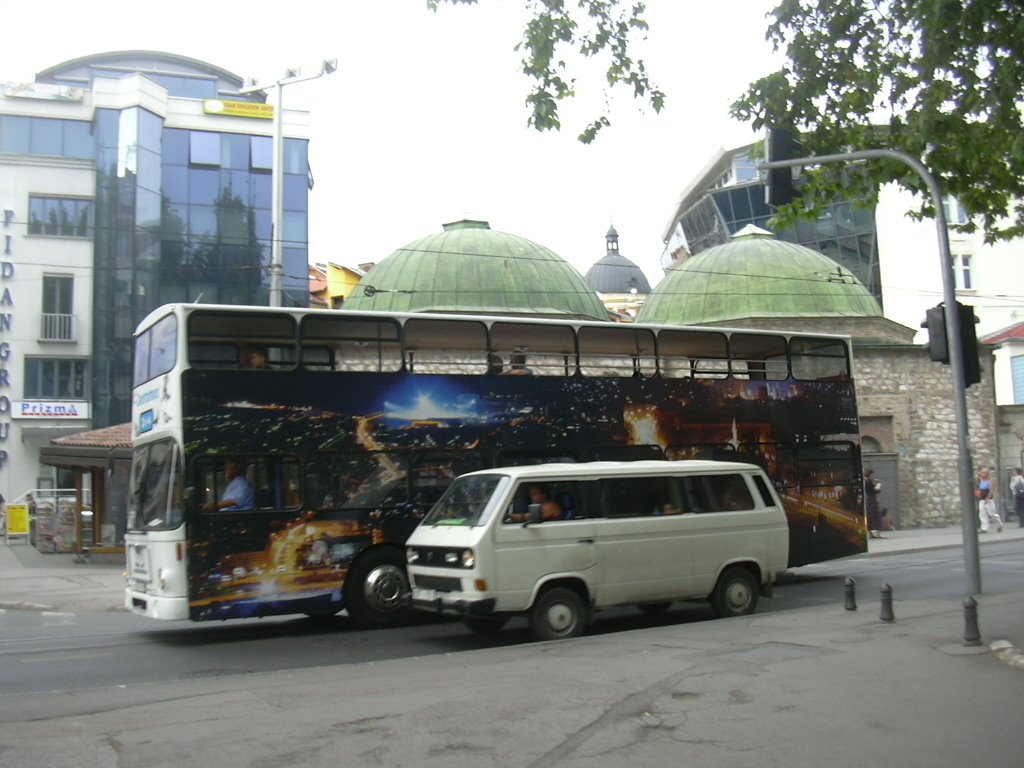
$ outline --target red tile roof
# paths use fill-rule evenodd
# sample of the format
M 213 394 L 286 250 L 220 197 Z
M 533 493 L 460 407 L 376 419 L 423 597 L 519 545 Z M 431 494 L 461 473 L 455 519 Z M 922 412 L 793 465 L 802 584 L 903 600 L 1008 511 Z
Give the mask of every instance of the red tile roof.
M 985 336 L 978 340 L 983 344 L 994 345 L 1008 341 L 1019 340 L 1024 340 L 1024 322 L 1013 325 Z
M 69 435 L 51 440 L 50 445 L 78 447 L 114 448 L 129 448 L 131 444 L 131 423 L 124 423 L 108 427 Z

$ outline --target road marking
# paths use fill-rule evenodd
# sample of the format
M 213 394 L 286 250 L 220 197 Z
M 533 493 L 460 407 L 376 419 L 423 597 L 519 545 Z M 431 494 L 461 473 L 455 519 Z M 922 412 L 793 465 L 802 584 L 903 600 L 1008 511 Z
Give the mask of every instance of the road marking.
M 92 659 L 109 657 L 115 654 L 112 652 L 101 652 L 99 653 L 77 654 L 72 654 L 56 656 L 52 655 L 38 658 L 25 658 L 21 662 L 27 664 L 40 663 L 49 663 L 67 661 L 76 661 L 86 659 Z

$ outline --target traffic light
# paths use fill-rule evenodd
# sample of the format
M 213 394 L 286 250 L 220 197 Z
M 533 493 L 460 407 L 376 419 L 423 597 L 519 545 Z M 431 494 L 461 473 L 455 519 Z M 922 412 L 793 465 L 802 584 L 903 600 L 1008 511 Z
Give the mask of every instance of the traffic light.
M 950 360 L 944 307 L 941 303 L 937 306 L 926 310 L 926 319 L 920 326 L 927 329 L 928 335 L 928 341 L 925 346 L 928 351 L 931 360 L 949 365 Z
M 980 382 L 980 361 L 975 327 L 978 321 L 974 313 L 973 306 L 956 302 L 960 326 L 960 349 L 965 388 Z M 926 319 L 920 326 L 927 329 L 929 339 L 926 345 L 931 360 L 946 364 L 950 364 L 949 341 L 945 318 L 944 304 L 940 304 L 926 311 Z
M 800 195 L 794 184 L 792 166 L 767 170 L 765 197 L 768 206 L 779 207 L 790 203 Z M 766 161 L 771 162 L 793 159 L 800 156 L 798 153 L 800 145 L 793 130 L 788 128 L 768 128 L 766 143 Z

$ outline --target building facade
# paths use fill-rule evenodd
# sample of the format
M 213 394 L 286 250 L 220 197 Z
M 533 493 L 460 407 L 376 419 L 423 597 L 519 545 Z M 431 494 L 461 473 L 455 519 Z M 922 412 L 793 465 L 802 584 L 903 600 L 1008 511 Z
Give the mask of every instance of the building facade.
M 0 279 L 0 492 L 10 501 L 30 489 L 66 483 L 54 468 L 39 463 L 39 450 L 55 437 L 129 421 L 132 377 L 132 334 L 138 322 L 157 306 L 174 301 L 245 304 L 267 304 L 272 237 L 283 238 L 283 304 L 308 305 L 308 114 L 288 109 L 282 114 L 283 188 L 280 234 L 272 233 L 273 108 L 262 93 L 242 94 L 243 78 L 213 65 L 168 53 L 125 51 L 73 59 L 39 73 L 34 82 L 0 86 L 0 205 L 4 251 Z

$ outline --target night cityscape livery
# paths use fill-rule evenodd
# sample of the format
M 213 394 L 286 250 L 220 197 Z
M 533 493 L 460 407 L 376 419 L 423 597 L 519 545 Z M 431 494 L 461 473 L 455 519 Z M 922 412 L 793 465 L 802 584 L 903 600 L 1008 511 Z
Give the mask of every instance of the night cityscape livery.
M 290 613 L 333 614 L 344 608 L 361 624 L 378 627 L 405 619 L 404 541 L 451 481 L 461 473 L 490 467 L 556 461 L 704 458 L 745 461 L 763 466 L 784 503 L 790 528 L 790 567 L 866 551 L 854 386 L 850 377 L 829 375 L 822 380 L 742 376 L 582 375 L 574 364 L 569 375 L 508 376 L 493 372 L 474 374 L 418 372 L 403 353 L 396 371 L 347 370 L 302 364 L 303 335 L 299 329 L 280 367 L 257 371 L 201 363 L 197 338 L 174 339 L 179 351 L 171 368 L 137 386 L 133 522 L 128 539 L 130 582 L 126 602 L 135 611 L 166 618 L 217 619 Z M 256 491 L 255 509 L 206 511 L 203 506 L 224 492 L 223 464 L 230 459 L 245 466 Z M 160 538 L 188 550 L 175 595 L 153 581 Z M 202 308 L 177 306 L 177 328 L 190 328 L 189 312 L 244 317 L 252 308 Z M 399 340 L 426 317 L 379 317 L 397 326 Z M 166 510 L 151 498 L 151 483 L 169 500 Z M 299 319 L 317 310 L 275 310 Z M 447 350 L 459 343 L 449 336 L 436 342 Z M 525 332 L 541 323 L 517 320 Z

